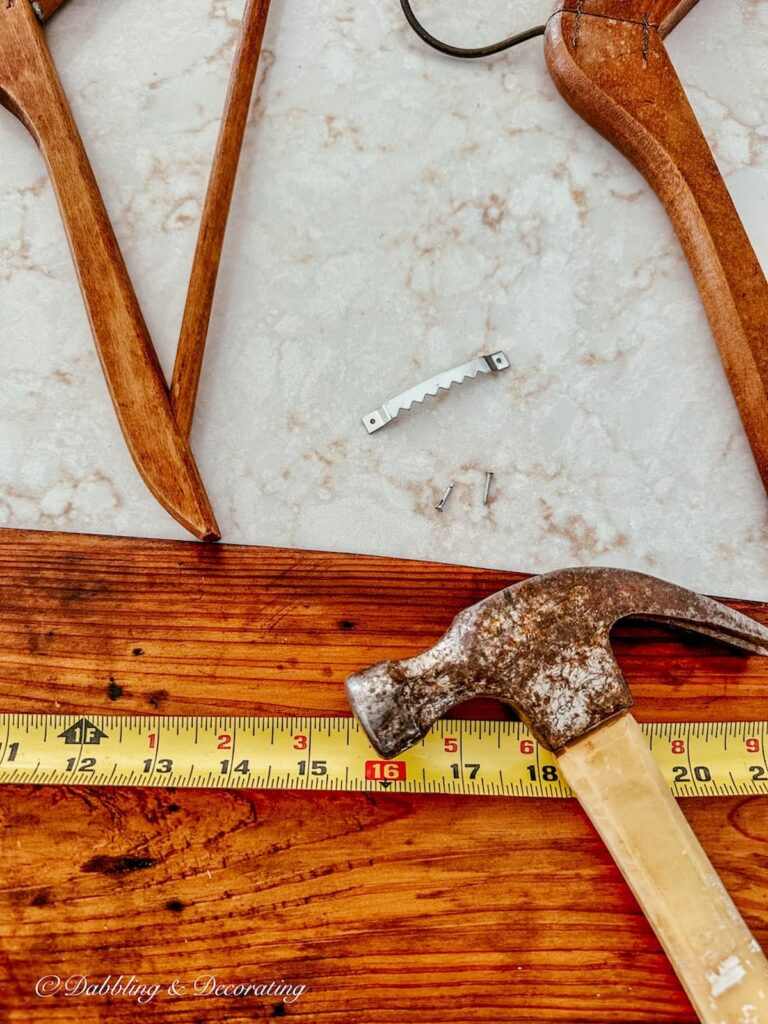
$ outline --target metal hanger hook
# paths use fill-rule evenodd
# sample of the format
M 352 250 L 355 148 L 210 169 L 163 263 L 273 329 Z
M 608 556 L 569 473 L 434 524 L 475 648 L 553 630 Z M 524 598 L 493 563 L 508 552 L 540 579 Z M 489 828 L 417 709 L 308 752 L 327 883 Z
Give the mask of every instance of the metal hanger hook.
M 408 0 L 400 0 L 402 9 L 408 23 L 415 33 L 427 44 L 440 52 L 456 58 L 469 59 L 481 58 L 493 55 L 544 34 L 547 25 L 539 25 L 489 46 L 474 48 L 457 47 L 443 42 L 428 32 L 416 17 Z

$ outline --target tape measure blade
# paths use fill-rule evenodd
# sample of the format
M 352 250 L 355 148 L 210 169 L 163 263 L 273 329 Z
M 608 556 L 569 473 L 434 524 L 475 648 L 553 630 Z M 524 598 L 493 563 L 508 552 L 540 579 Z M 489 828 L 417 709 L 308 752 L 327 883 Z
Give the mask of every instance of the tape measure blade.
M 350 717 L 135 716 L 1 713 L 0 718 L 0 784 L 22 784 L 233 789 L 291 789 L 313 791 L 355 791 L 567 799 L 571 794 L 560 775 L 555 757 L 539 745 L 521 722 L 441 720 L 421 742 L 399 757 L 386 762 L 375 753 L 358 722 Z M 679 796 L 714 797 L 768 794 L 768 722 L 723 722 L 715 723 L 650 723 L 641 727 L 668 785 Z

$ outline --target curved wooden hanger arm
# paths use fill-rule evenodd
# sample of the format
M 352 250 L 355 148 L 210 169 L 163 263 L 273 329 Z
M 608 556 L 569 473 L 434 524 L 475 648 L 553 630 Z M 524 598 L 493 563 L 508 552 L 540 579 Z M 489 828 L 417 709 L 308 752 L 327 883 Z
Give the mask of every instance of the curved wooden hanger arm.
M 552 79 L 574 110 L 625 154 L 648 180 L 669 213 L 695 276 L 763 483 L 768 491 L 768 285 L 695 115 L 662 43 L 662 26 L 669 31 L 694 4 L 687 2 L 628 0 L 565 0 L 550 19 L 545 38 L 545 54 Z
M 657 0 L 648 4 L 650 19 L 658 26 L 661 39 L 665 38 L 693 8 L 699 0 Z
M 270 0 L 246 0 L 239 38 L 234 58 L 194 256 L 171 384 L 171 403 L 182 436 L 188 437 L 191 429 L 228 217 L 241 153 L 270 4 Z
M 148 488 L 175 519 L 200 539 L 218 539 L 219 531 L 192 454 L 178 428 L 170 406 L 168 390 L 97 185 L 37 19 L 28 0 L 0 0 L 0 101 L 29 129 L 46 162 L 63 219 L 95 341 L 117 416 L 131 454 Z M 64 1 L 46 4 L 50 11 Z

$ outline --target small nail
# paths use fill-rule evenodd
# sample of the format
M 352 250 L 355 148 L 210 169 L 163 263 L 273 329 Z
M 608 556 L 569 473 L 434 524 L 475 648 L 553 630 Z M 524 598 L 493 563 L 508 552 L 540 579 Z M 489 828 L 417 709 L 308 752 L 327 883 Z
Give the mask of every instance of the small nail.
M 443 510 L 454 487 L 454 483 L 450 483 L 446 489 L 438 505 L 435 506 L 437 511 L 443 511 Z
M 483 500 L 483 505 L 488 505 L 489 495 L 494 474 L 491 470 L 486 473 L 486 478 L 484 495 Z

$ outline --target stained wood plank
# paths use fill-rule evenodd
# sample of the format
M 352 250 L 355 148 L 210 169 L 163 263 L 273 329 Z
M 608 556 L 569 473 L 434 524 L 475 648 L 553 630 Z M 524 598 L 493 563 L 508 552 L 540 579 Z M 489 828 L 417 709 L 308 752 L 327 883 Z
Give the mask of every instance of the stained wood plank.
M 379 1024 L 466 1022 L 479 1020 L 691 1024 L 694 1015 L 626 886 L 577 806 L 571 802 L 360 794 L 222 793 L 22 787 L 0 791 L 3 879 L 0 901 L 0 1019 L 10 1021 L 255 1021 L 285 1016 L 308 1022 Z M 459 609 L 520 578 L 513 573 L 333 554 L 1 531 L 0 536 L 0 706 L 3 710 L 182 713 L 345 713 L 345 675 L 377 658 L 409 656 L 433 642 Z M 652 626 L 630 624 L 617 631 L 615 647 L 637 699 L 637 718 L 681 720 L 767 717 L 768 662 Z M 764 798 L 682 801 L 682 808 L 758 939 L 768 942 L 768 809 Z M 160 994 L 141 1010 L 125 998 L 37 998 L 35 979 L 48 974 L 135 975 L 150 984 L 214 974 L 223 981 L 279 981 L 310 986 L 297 1003 Z M 732 603 L 768 623 L 767 606 Z M 500 713 L 486 704 L 472 713 Z

